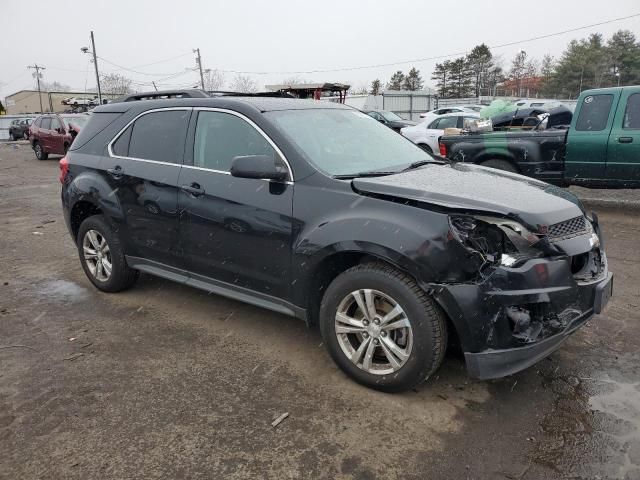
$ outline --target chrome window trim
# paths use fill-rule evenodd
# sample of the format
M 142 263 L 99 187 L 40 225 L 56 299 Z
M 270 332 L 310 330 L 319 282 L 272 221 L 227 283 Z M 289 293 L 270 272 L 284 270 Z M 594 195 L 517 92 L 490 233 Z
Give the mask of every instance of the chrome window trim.
M 257 124 L 243 114 L 232 110 L 214 107 L 194 107 L 193 111 L 210 111 L 230 114 L 240 118 L 246 122 L 261 134 L 281 158 L 284 162 L 288 170 L 289 178 L 287 182 L 293 183 L 294 179 L 292 169 L 287 158 L 276 144 Z M 222 171 L 210 169 L 203 167 L 192 166 L 195 168 L 223 173 L 231 173 Z
M 182 166 L 184 163 L 176 163 L 166 162 L 149 159 L 116 155 L 113 153 L 112 146 L 116 142 L 126 129 L 133 124 L 136 120 L 145 115 L 152 113 L 164 111 L 192 111 L 193 107 L 166 107 L 164 108 L 160 108 L 148 110 L 140 113 L 126 124 L 113 138 L 108 144 L 107 147 L 108 153 L 111 158 L 115 158 L 140 161 L 150 163 L 177 166 Z
M 139 118 L 147 114 L 164 111 L 210 111 L 230 114 L 240 118 L 246 122 L 260 133 L 282 159 L 287 167 L 289 179 L 281 183 L 293 184 L 294 179 L 292 170 L 289 162 L 281 150 L 265 132 L 253 121 L 241 113 L 228 109 L 213 107 L 165 107 L 145 111 L 140 113 L 126 124 L 112 139 L 107 146 L 108 153 L 111 158 L 115 158 L 167 165 L 175 166 L 223 174 L 230 175 L 230 172 L 192 165 L 186 165 L 183 163 L 173 163 L 141 158 L 116 155 L 113 153 L 112 146 L 127 129 Z M 272 180 L 264 179 L 268 181 Z

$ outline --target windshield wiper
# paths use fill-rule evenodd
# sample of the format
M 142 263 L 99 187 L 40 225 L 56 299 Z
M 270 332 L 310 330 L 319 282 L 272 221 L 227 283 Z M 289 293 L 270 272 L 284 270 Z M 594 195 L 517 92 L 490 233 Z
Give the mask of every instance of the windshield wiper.
M 350 179 L 364 177 L 369 177 L 384 176 L 399 173 L 399 171 L 365 171 L 363 172 L 348 174 L 334 175 L 333 178 L 338 179 Z
M 422 160 L 414 162 L 410 164 L 405 168 L 401 171 L 406 171 L 410 170 L 423 166 L 427 164 L 445 164 L 446 162 L 439 160 L 435 159 L 432 159 L 428 160 Z

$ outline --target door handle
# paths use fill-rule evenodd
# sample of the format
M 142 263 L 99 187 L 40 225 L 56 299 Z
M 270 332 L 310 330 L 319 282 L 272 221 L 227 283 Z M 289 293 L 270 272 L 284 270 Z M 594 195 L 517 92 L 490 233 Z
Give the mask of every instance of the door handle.
M 197 183 L 194 182 L 189 185 L 183 185 L 179 188 L 184 191 L 190 194 L 195 197 L 202 196 L 205 192 L 205 190 Z
M 121 177 L 123 174 L 124 173 L 122 167 L 118 165 L 113 168 L 111 168 L 107 169 L 107 173 L 114 177 Z
M 632 143 L 633 141 L 633 137 L 619 137 L 618 141 L 620 142 L 618 143 Z

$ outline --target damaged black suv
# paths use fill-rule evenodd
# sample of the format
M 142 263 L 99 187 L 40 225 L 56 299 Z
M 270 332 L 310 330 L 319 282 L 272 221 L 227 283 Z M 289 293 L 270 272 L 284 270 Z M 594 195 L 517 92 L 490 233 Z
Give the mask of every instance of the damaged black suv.
M 459 341 L 470 375 L 483 379 L 508 375 L 527 367 L 548 355 L 595 313 L 600 313 L 612 293 L 612 283 L 596 215 L 588 215 L 573 194 L 542 182 L 494 169 L 436 159 L 365 114 L 340 104 L 288 99 L 251 97 L 220 97 L 130 101 L 98 107 L 60 164 L 64 216 L 86 274 L 95 287 L 110 293 L 130 287 L 141 272 L 159 276 L 296 317 L 319 326 L 325 344 L 336 363 L 356 381 L 387 392 L 408 389 L 432 375 L 441 363 L 450 337 Z

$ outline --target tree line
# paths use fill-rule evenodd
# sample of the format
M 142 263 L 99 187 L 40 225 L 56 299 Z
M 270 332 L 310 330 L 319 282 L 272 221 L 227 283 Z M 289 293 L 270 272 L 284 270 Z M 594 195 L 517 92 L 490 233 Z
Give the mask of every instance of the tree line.
M 457 98 L 487 96 L 536 96 L 566 98 L 576 98 L 582 90 L 620 85 L 640 85 L 640 43 L 630 30 L 618 30 L 606 42 L 602 34 L 597 33 L 583 39 L 570 41 L 565 50 L 557 59 L 550 55 L 543 56 L 540 60 L 530 57 L 522 49 L 512 58 L 508 70 L 503 68 L 501 56 L 494 56 L 487 45 L 483 43 L 474 47 L 469 54 L 436 64 L 431 76 L 439 98 Z M 406 76 L 402 71 L 394 72 L 386 86 L 386 90 L 421 90 L 424 86 L 420 71 L 413 67 Z M 372 82 L 368 93 L 376 95 L 383 91 L 383 83 L 377 79 Z

